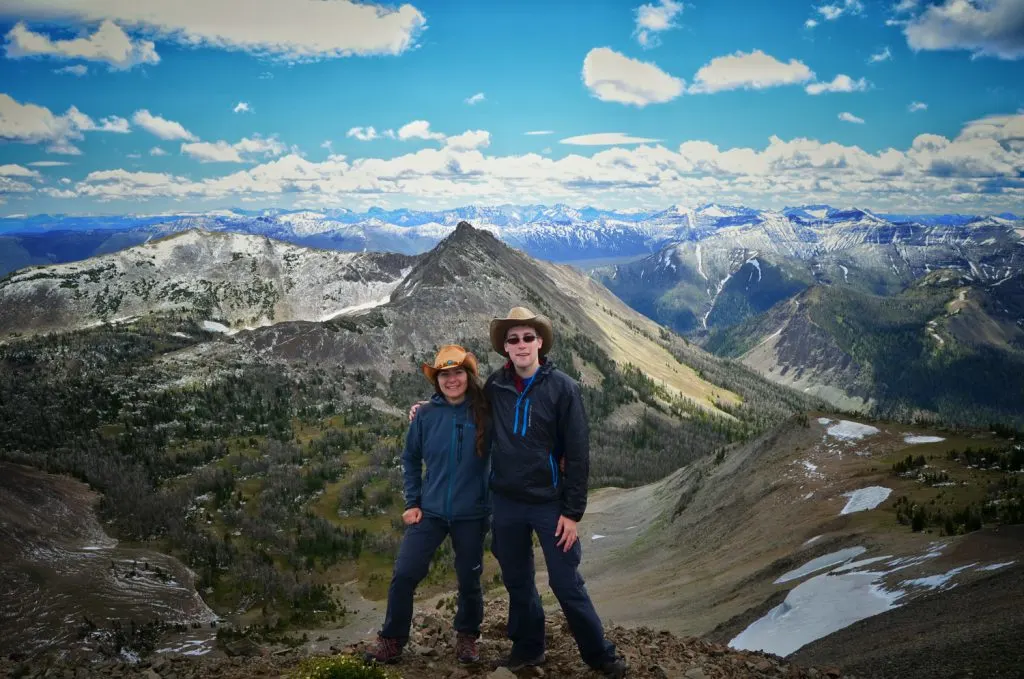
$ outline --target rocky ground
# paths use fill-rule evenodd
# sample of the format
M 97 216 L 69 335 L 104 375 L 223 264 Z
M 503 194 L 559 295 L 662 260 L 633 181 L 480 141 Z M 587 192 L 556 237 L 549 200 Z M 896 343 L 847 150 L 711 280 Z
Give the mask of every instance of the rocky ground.
M 495 661 L 509 651 L 510 643 L 505 637 L 506 608 L 504 602 L 494 601 L 487 605 L 481 645 L 481 664 L 464 666 L 455 661 L 454 640 L 449 615 L 438 612 L 419 612 L 415 618 L 413 634 L 403 659 L 394 669 L 403 679 L 468 679 L 472 677 L 500 679 L 552 677 L 582 679 L 597 676 L 581 661 L 563 616 L 559 613 L 549 615 L 547 626 L 548 651 L 544 667 L 527 669 L 514 674 L 503 668 L 495 668 Z M 775 656 L 733 650 L 724 645 L 692 637 L 684 638 L 646 628 L 626 628 L 614 626 L 607 630 L 608 635 L 628 661 L 631 668 L 628 676 L 655 679 L 853 679 L 854 675 L 844 674 L 835 667 L 808 667 L 792 665 Z M 25 678 L 48 677 L 75 679 L 82 677 L 142 677 L 146 679 L 197 679 L 209 677 L 224 679 L 253 679 L 289 676 L 297 667 L 303 656 L 290 649 L 261 648 L 255 645 L 248 649 L 235 649 L 251 655 L 211 657 L 155 656 L 136 664 L 57 661 L 19 661 L 9 658 L 0 660 L 0 676 Z M 361 653 L 370 642 L 362 642 L 334 650 L 339 653 Z

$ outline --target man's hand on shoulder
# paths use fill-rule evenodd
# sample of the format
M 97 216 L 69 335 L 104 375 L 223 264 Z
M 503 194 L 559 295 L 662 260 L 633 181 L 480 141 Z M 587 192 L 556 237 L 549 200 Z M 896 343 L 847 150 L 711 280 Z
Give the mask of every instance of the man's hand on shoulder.
M 409 413 L 409 422 L 412 422 L 419 408 L 424 405 L 430 402 L 425 400 L 416 403 L 410 408 Z
M 564 552 L 568 552 L 576 542 L 578 538 L 578 523 L 562 514 L 559 518 L 555 533 L 555 536 L 560 538 L 555 545 L 562 547 Z

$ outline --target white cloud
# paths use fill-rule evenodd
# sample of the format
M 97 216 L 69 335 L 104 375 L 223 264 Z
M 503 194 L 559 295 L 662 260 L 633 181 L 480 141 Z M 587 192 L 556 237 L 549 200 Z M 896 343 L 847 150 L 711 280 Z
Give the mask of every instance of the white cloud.
M 737 89 L 762 89 L 805 82 L 814 78 L 814 73 L 802 62 L 792 59 L 786 64 L 759 50 L 749 53 L 737 52 L 730 55 L 714 58 L 698 70 L 689 89 L 689 93 L 709 93 Z
M 16 164 L 5 164 L 0 166 L 0 177 L 15 177 L 35 179 L 40 177 L 39 173 L 35 171 Z
M 274 76 L 272 72 L 262 72 L 258 77 L 258 79 L 263 80 L 269 80 L 274 78 Z
M 847 122 L 859 124 L 864 124 L 865 120 L 848 112 L 843 112 L 838 115 L 838 119 L 842 121 Z
M 900 0 L 893 6 L 893 11 L 897 13 L 905 13 L 913 11 L 919 3 L 919 0 Z
M 959 141 L 990 139 L 1002 144 L 1008 145 L 1008 150 L 1024 151 L 1024 146 L 1018 144 L 1024 140 L 1024 114 L 1019 113 L 1015 115 L 992 115 L 972 121 L 966 124 L 957 139 Z
M 683 11 L 683 3 L 672 0 L 660 0 L 656 3 L 644 4 L 635 9 L 635 24 L 634 35 L 641 46 L 645 48 L 655 47 L 659 44 L 658 34 L 667 30 L 678 27 L 673 21 Z
M 213 162 L 229 162 L 240 163 L 245 162 L 238 151 L 231 143 L 222 140 L 215 142 L 199 142 L 183 143 L 180 148 L 181 152 L 204 163 Z
M 871 55 L 869 58 L 868 63 L 877 63 L 891 60 L 892 56 L 890 48 L 887 45 L 882 51 Z
M 12 15 L 29 20 L 75 19 L 87 22 L 112 20 L 123 26 L 163 40 L 172 40 L 189 47 L 206 47 L 242 51 L 293 61 L 371 55 L 397 55 L 413 47 L 416 38 L 426 26 L 425 16 L 414 5 L 393 6 L 344 0 L 316 1 L 247 0 L 243 20 L 236 0 L 177 0 L 173 2 L 143 2 L 115 0 L 5 0 L 4 8 Z
M 320 148 L 326 149 L 329 152 L 333 152 L 333 142 L 330 140 L 326 140 L 320 144 Z
M 113 69 L 122 70 L 129 69 L 138 64 L 157 64 L 160 60 L 153 42 L 146 40 L 132 40 L 114 21 L 104 19 L 94 34 L 85 37 L 53 40 L 46 35 L 32 31 L 23 21 L 16 24 L 6 35 L 6 55 L 10 58 L 48 56 L 60 59 L 80 59 L 108 63 Z
M 25 143 L 55 142 L 75 133 L 71 119 L 64 116 L 55 116 L 48 108 L 29 103 L 21 104 L 6 94 L 0 94 L 0 138 Z M 74 138 L 81 138 L 80 134 Z
M 676 98 L 684 92 L 685 81 L 668 74 L 652 63 L 638 61 L 627 57 L 606 47 L 592 49 L 585 57 L 582 72 L 582 78 L 584 83 L 594 96 L 603 101 L 614 102 L 642 107 L 654 103 L 663 103 Z
M 135 112 L 132 119 L 135 124 L 163 140 L 173 140 L 182 139 L 188 141 L 198 141 L 198 138 L 186 129 L 179 123 L 151 114 L 147 109 L 142 109 Z
M 346 136 L 362 141 L 371 141 L 381 137 L 372 125 L 368 127 L 354 127 L 348 130 Z
M 281 142 L 274 137 L 265 138 L 256 136 L 255 138 L 244 138 L 235 144 L 234 148 L 240 152 L 249 155 L 278 156 L 282 155 L 287 151 L 287 147 Z
M 223 162 L 242 163 L 247 161 L 247 156 L 280 156 L 287 150 L 284 144 L 273 138 L 245 138 L 234 144 L 221 140 L 214 142 L 204 142 L 182 143 L 181 152 L 204 163 L 215 162 Z
M 866 91 L 870 84 L 863 78 L 855 80 L 844 74 L 839 74 L 830 82 L 818 82 L 807 85 L 805 89 L 808 94 L 817 95 L 824 93 L 844 93 Z
M 908 107 L 908 111 L 912 113 L 924 110 L 927 110 L 928 106 L 926 103 L 914 101 Z
M 53 72 L 57 74 L 68 74 L 80 77 L 87 75 L 88 71 L 88 67 L 81 64 L 66 66 L 54 70 Z
M 442 141 L 446 138 L 444 134 L 431 131 L 429 122 L 424 120 L 415 120 L 403 126 L 398 130 L 397 135 L 398 139 L 405 141 L 411 139 L 438 140 Z
M 101 125 L 92 129 L 99 131 L 111 132 L 125 134 L 130 132 L 130 126 L 127 119 L 116 116 L 112 116 L 101 119 Z M 82 128 L 88 130 L 88 128 Z
M 465 151 L 488 147 L 490 143 L 490 133 L 483 130 L 476 130 L 472 131 L 467 131 L 459 135 L 448 136 L 445 141 L 445 147 L 454 150 Z
M 48 108 L 30 103 L 22 104 L 6 94 L 0 93 L 0 139 L 29 144 L 48 143 L 47 152 L 68 155 L 81 155 L 81 150 L 76 147 L 73 142 L 84 138 L 83 132 L 106 132 L 125 133 L 129 131 L 127 120 L 114 116 L 102 119 L 99 126 L 91 118 L 72 105 L 62 116 L 55 115 Z
M 1019 0 L 946 0 L 940 3 L 928 6 L 922 13 L 907 24 L 904 31 L 909 46 L 916 51 L 925 50 L 968 50 L 976 57 L 987 56 L 1008 60 L 1024 59 L 1024 3 Z
M 864 205 L 879 209 L 932 211 L 956 204 L 979 210 L 1012 210 L 1021 204 L 1020 176 L 1024 169 L 1024 118 L 1024 114 L 985 117 L 970 122 L 953 138 L 932 134 L 920 134 L 909 147 L 868 152 L 858 146 L 798 137 L 785 140 L 773 135 L 764 146 L 722 148 L 706 141 L 690 140 L 671 148 L 656 144 L 602 148 L 587 155 L 572 153 L 556 159 L 538 152 L 514 156 L 485 156 L 484 149 L 426 148 L 391 158 L 333 156 L 315 163 L 294 153 L 225 174 L 202 179 L 116 169 L 95 172 L 55 194 L 52 186 L 34 189 L 52 197 L 73 197 L 87 201 L 167 199 L 190 207 L 207 200 L 279 204 L 288 201 L 311 205 L 457 206 L 471 203 L 562 202 L 603 206 L 663 206 L 670 203 L 697 204 L 710 199 L 770 207 L 809 202 Z
M 815 9 L 827 20 L 834 20 L 838 18 L 844 13 L 840 6 L 832 5 L 823 5 Z
M 164 156 L 168 155 L 166 151 L 162 148 L 158 146 L 154 146 L 149 150 L 149 155 L 155 157 Z
M 609 132 L 605 133 L 595 133 L 570 137 L 560 140 L 560 143 L 571 145 L 594 146 L 655 143 L 661 141 L 660 139 L 637 137 L 619 132 Z
M 804 23 L 804 27 L 808 29 L 812 29 L 818 26 L 818 21 L 812 18 L 808 18 Z
M 18 193 L 30 193 L 36 190 L 36 187 L 30 182 L 38 179 L 38 174 L 17 165 L 2 165 L 0 168 L 0 202 L 5 202 L 4 197 L 7 194 Z
M 67 166 L 71 163 L 60 161 L 37 161 L 29 163 L 29 165 L 35 167 L 58 167 Z
M 246 113 L 251 111 L 250 105 L 246 102 L 240 100 L 233 109 L 233 113 Z
M 48 145 L 45 152 L 56 154 L 78 156 L 82 155 L 82 151 L 67 138 L 63 138 L 54 141 Z
M 815 8 L 818 13 L 825 19 L 832 22 L 845 14 L 858 14 L 862 12 L 864 8 L 861 0 L 845 0 L 841 3 L 827 4 Z
M 534 136 L 549 135 L 555 132 L 552 130 L 535 130 L 533 131 L 528 131 L 523 134 L 529 136 Z
M 479 92 L 464 100 L 465 103 L 469 105 L 474 105 L 481 102 L 485 101 L 485 95 L 483 92 Z

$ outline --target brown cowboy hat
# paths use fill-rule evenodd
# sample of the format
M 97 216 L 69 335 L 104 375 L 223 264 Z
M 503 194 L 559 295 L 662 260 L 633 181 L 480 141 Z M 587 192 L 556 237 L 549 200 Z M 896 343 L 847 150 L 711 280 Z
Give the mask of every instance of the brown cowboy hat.
M 449 344 L 441 347 L 436 355 L 432 365 L 425 363 L 421 364 L 421 371 L 431 384 L 436 384 L 436 376 L 440 371 L 462 366 L 474 376 L 478 376 L 478 363 L 475 355 L 459 345 Z
M 524 307 L 513 307 L 505 318 L 494 318 L 490 324 L 490 338 L 494 351 L 504 356 L 508 356 L 504 346 L 508 329 L 517 326 L 529 326 L 534 328 L 542 339 L 542 344 L 538 355 L 545 356 L 553 346 L 553 333 L 551 321 L 545 316 L 537 314 Z

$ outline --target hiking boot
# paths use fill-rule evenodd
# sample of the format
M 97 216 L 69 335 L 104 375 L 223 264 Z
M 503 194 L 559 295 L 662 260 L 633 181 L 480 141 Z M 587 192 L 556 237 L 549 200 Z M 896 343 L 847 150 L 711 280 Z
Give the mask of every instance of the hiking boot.
M 514 651 L 508 655 L 495 663 L 495 668 L 499 667 L 503 667 L 513 672 L 516 672 L 524 668 L 542 665 L 546 659 L 545 653 L 543 651 L 534 656 L 527 657 Z
M 457 659 L 461 663 L 478 663 L 480 658 L 477 641 L 476 637 L 460 633 L 457 635 L 456 648 Z
M 598 672 L 604 676 L 614 679 L 622 679 L 627 674 L 628 666 L 622 656 L 616 656 L 605 661 L 600 665 L 593 668 Z
M 402 652 L 402 645 L 399 639 L 378 636 L 375 643 L 364 655 L 366 662 L 376 662 L 386 664 L 394 664 L 401 658 Z

